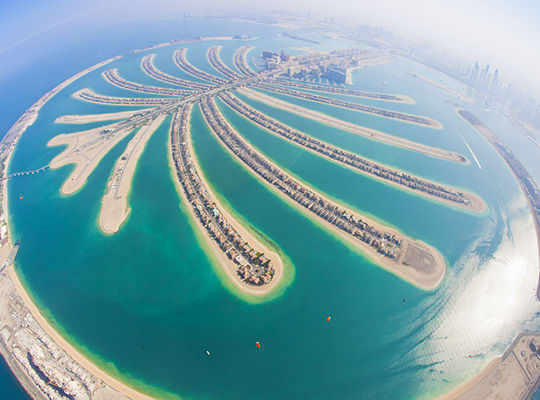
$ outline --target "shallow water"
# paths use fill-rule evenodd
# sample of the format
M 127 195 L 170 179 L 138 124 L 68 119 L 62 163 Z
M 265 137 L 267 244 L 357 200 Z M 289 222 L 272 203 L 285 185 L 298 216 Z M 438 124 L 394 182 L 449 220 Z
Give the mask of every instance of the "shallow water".
M 518 184 L 496 152 L 446 103 L 447 94 L 406 74 L 415 64 L 400 61 L 355 72 L 355 85 L 362 89 L 384 91 L 376 82 L 385 81 L 384 92 L 409 94 L 418 104 L 402 106 L 409 112 L 430 116 L 444 123 L 444 130 L 434 130 L 311 103 L 310 108 L 420 142 L 468 154 L 464 138 L 474 150 L 483 168 L 473 163 L 462 166 L 379 144 L 243 98 L 251 105 L 296 128 L 357 153 L 423 176 L 477 192 L 489 206 L 483 215 L 470 214 L 385 185 L 330 162 L 269 134 L 222 106 L 225 115 L 243 137 L 292 174 L 335 199 L 436 247 L 448 261 L 448 274 L 440 288 L 430 293 L 418 290 L 376 266 L 265 187 L 225 151 L 194 107 L 192 126 L 194 147 L 206 178 L 230 209 L 291 259 L 295 279 L 278 298 L 258 304 L 247 303 L 222 283 L 181 206 L 167 164 L 167 121 L 150 139 L 134 176 L 130 199 L 131 217 L 115 236 L 104 237 L 97 226 L 100 201 L 115 161 L 127 143 L 126 138 L 106 156 L 79 193 L 65 198 L 58 192 L 71 167 L 9 181 L 11 230 L 21 245 L 16 264 L 37 303 L 60 330 L 104 368 L 147 391 L 159 394 L 172 393 L 189 398 L 227 399 L 250 398 L 411 398 L 439 393 L 464 380 L 505 349 L 519 331 L 539 327 L 535 294 L 538 272 L 538 251 L 531 217 Z M 157 68 L 187 79 L 172 61 L 173 46 L 126 57 L 73 83 L 42 108 L 37 122 L 22 136 L 9 170 L 14 171 L 45 165 L 62 149 L 45 147 L 49 139 L 60 133 L 86 129 L 99 124 L 84 126 L 56 125 L 52 121 L 61 114 L 121 111 L 128 107 L 103 106 L 72 100 L 70 94 L 86 86 L 102 94 L 131 97 L 138 94 L 108 85 L 99 74 L 104 69 L 117 67 L 124 78 L 157 86 L 168 86 L 147 76 L 137 67 L 143 55 L 155 51 Z M 281 29 L 213 20 L 207 34 L 250 33 L 257 37 L 251 55 L 266 49 L 279 49 L 285 39 L 277 35 Z M 242 41 L 189 43 L 188 60 L 206 72 L 215 72 L 205 59 L 208 45 L 223 44 L 222 59 L 231 66 L 229 59 Z M 170 37 L 205 35 L 199 22 L 171 28 Z M 323 38 L 321 48 L 345 46 Z M 150 44 L 134 36 L 131 49 Z M 294 46 L 301 42 L 286 39 L 286 45 Z

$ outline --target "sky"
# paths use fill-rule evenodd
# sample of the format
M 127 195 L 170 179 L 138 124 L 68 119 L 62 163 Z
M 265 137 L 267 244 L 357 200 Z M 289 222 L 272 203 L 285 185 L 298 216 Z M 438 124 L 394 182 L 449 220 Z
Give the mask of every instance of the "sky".
M 532 85 L 540 94 L 540 2 L 529 0 L 504 1 L 500 0 L 455 0 L 451 1 L 433 0 L 334 0 L 330 1 L 310 0 L 229 0 L 225 2 L 216 0 L 82 0 L 75 1 L 59 0 L 24 0 L 10 1 L 2 0 L 0 4 L 0 56 L 48 30 L 59 29 L 84 20 L 108 23 L 118 20 L 169 17 L 185 13 L 202 13 L 210 11 L 245 8 L 305 12 L 309 11 L 315 14 L 342 17 L 359 24 L 381 25 L 409 39 L 421 42 L 430 42 L 456 56 L 461 56 L 498 67 L 503 79 L 520 81 L 524 85 Z

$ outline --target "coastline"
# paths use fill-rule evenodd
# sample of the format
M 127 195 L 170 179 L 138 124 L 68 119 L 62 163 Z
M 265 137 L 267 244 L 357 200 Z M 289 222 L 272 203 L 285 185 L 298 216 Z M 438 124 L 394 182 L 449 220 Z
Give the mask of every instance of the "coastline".
M 540 382 L 540 371 L 538 364 L 536 351 L 532 352 L 540 343 L 540 333 L 521 332 L 514 340 L 502 356 L 496 357 L 471 378 L 437 398 L 437 400 L 473 400 L 482 398 L 505 399 L 525 399 L 530 397 Z
M 132 182 L 138 163 L 140 157 L 144 151 L 148 141 L 165 119 L 167 116 L 162 114 L 157 117 L 148 125 L 143 126 L 134 135 L 128 143 L 124 151 L 117 160 L 111 175 L 107 184 L 108 188 L 106 194 L 102 197 L 99 218 L 99 227 L 104 234 L 114 234 L 119 230 L 121 225 L 125 222 L 131 210 L 128 204 L 128 197 L 131 190 Z
M 10 266 L 7 272 L 19 295 L 30 312 L 41 327 L 54 342 L 60 347 L 76 362 L 93 375 L 101 380 L 114 389 L 121 393 L 125 394 L 134 400 L 151 400 L 151 397 L 136 390 L 110 375 L 103 371 L 88 359 L 74 347 L 69 343 L 52 327 L 34 303 L 21 282 L 13 266 Z
M 175 187 L 181 199 L 181 205 L 188 216 L 198 237 L 203 239 L 206 247 L 210 250 L 211 262 L 215 262 L 219 265 L 218 269 L 225 275 L 227 282 L 242 293 L 261 298 L 270 296 L 274 294 L 274 290 L 283 285 L 284 269 L 284 263 L 281 256 L 272 250 L 253 235 L 240 223 L 237 220 L 221 202 L 219 197 L 217 197 L 208 181 L 205 180 L 206 188 L 210 196 L 218 205 L 220 211 L 239 234 L 247 241 L 251 243 L 256 243 L 258 248 L 263 249 L 269 254 L 274 262 L 275 274 L 272 280 L 268 285 L 256 287 L 250 287 L 241 283 L 236 276 L 236 271 L 230 268 L 232 264 L 217 244 L 208 237 L 202 224 L 187 208 L 190 203 L 185 194 L 175 173 L 176 169 L 172 156 L 171 139 L 171 129 L 169 129 L 168 152 L 169 165 Z M 193 165 L 198 175 L 203 179 L 204 176 L 194 149 L 190 134 L 187 134 L 187 141 L 192 157 Z M 188 124 L 188 130 L 191 128 Z
M 425 145 L 395 136 L 338 119 L 329 115 L 278 99 L 260 92 L 256 92 L 250 89 L 242 88 L 238 92 L 253 100 L 259 101 L 269 106 L 293 113 L 302 117 L 311 119 L 323 124 L 329 126 L 354 134 L 389 145 L 398 147 L 424 154 L 428 156 L 454 162 L 461 163 L 470 162 L 464 157 L 454 152 L 448 151 Z

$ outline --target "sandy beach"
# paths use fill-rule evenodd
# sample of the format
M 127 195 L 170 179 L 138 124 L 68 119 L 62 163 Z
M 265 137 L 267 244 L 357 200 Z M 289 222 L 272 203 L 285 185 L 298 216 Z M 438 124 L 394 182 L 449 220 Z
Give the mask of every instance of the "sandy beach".
M 132 179 L 136 169 L 139 159 L 143 152 L 147 142 L 155 131 L 166 118 L 166 114 L 160 114 L 150 123 L 141 127 L 128 143 L 124 151 L 117 161 L 114 168 L 112 175 L 108 183 L 108 192 L 103 196 L 99 218 L 99 225 L 102 231 L 107 234 L 112 234 L 118 231 L 121 225 L 127 217 L 130 211 L 127 203 L 128 199 L 128 195 L 131 189 Z
M 433 247 L 423 242 L 411 239 L 396 229 L 386 226 L 353 210 L 349 206 L 322 194 L 303 181 L 295 177 L 294 179 L 302 183 L 302 185 L 326 201 L 339 205 L 346 210 L 348 214 L 358 216 L 367 223 L 379 230 L 396 236 L 403 240 L 404 254 L 406 246 L 413 245 L 426 249 L 433 255 L 437 262 L 437 269 L 431 274 L 420 274 L 414 268 L 399 264 L 380 254 L 373 248 L 343 231 L 323 218 L 308 211 L 252 170 L 217 137 L 214 133 L 218 142 L 230 154 L 248 171 L 262 183 L 287 202 L 308 217 L 330 231 L 335 235 L 344 239 L 354 249 L 365 255 L 377 265 L 417 287 L 424 290 L 434 290 L 442 281 L 446 272 L 446 262 L 440 253 Z M 262 158 L 266 159 L 261 153 L 243 139 L 241 135 L 227 122 L 230 129 L 234 130 L 245 146 Z M 269 165 L 279 170 L 286 171 L 275 164 L 267 159 Z
M 59 117 L 54 121 L 55 123 L 70 124 L 83 124 L 113 120 L 127 119 L 135 115 L 140 114 L 147 112 L 151 110 L 151 108 L 145 108 L 147 109 L 142 109 L 126 111 L 112 113 L 96 114 L 76 115 L 66 115 Z
M 502 356 L 495 358 L 471 378 L 439 398 L 438 400 L 459 400 L 494 399 L 508 400 L 521 399 L 529 399 L 540 381 L 540 369 L 537 352 L 532 350 L 538 348 L 540 344 L 540 334 L 529 332 L 525 332 L 518 335 Z
M 285 141 L 312 153 L 329 161 L 340 165 L 350 170 L 402 190 L 405 190 L 416 195 L 424 197 L 444 204 L 450 206 L 474 212 L 483 212 L 487 207 L 483 200 L 475 194 L 460 190 L 471 202 L 470 206 L 439 197 L 424 191 L 415 190 L 405 185 L 398 184 L 397 182 L 389 180 L 352 166 L 339 160 L 334 159 L 327 155 L 316 151 L 308 147 L 294 141 L 288 140 L 275 132 L 271 129 L 257 125 L 231 108 L 236 113 L 243 118 L 260 127 L 269 133 Z M 397 171 L 404 172 L 397 168 L 366 158 L 369 162 L 383 166 L 383 167 Z M 417 178 L 431 182 L 425 178 L 419 177 Z M 308 136 L 311 136 L 307 133 L 296 130 Z M 449 187 L 436 182 L 432 182 L 442 186 Z M 407 172 L 410 176 L 414 177 L 416 176 Z M 291 127 L 288 128 L 295 130 Z M 457 190 L 455 188 L 450 189 Z
M 306 118 L 312 119 L 323 124 L 333 127 L 374 140 L 387 144 L 403 148 L 424 154 L 433 157 L 455 162 L 462 163 L 466 163 L 466 158 L 457 153 L 429 146 L 398 137 L 338 119 L 326 114 L 293 104 L 251 89 L 242 88 L 237 91 L 250 98 L 264 103 L 270 106 L 290 112 Z
M 104 130 L 113 130 L 117 124 L 112 124 L 84 131 L 67 134 L 61 134 L 53 138 L 48 142 L 47 146 L 55 146 L 66 145 L 67 147 L 50 162 L 50 169 L 56 169 L 69 164 L 75 164 L 75 167 L 62 186 L 61 193 L 65 195 L 70 195 L 81 189 L 85 184 L 88 177 L 97 166 L 103 157 L 119 142 L 133 130 L 129 129 L 120 130 L 108 135 L 102 135 Z
M 249 286 L 242 282 L 236 273 L 237 266 L 231 261 L 219 247 L 215 241 L 210 238 L 200 220 L 193 214 L 190 204 L 178 179 L 175 172 L 172 173 L 172 179 L 185 207 L 186 213 L 189 217 L 198 233 L 198 237 L 203 238 L 206 245 L 211 252 L 211 257 L 219 266 L 227 278 L 228 282 L 232 283 L 240 291 L 251 295 L 260 296 L 267 296 L 280 284 L 283 276 L 283 261 L 277 253 L 272 251 L 244 227 L 221 203 L 204 177 L 198 160 L 194 152 L 190 134 L 187 135 L 188 140 L 186 144 L 189 147 L 193 164 L 199 176 L 204 182 L 205 187 L 209 195 L 213 200 L 224 217 L 244 239 L 251 244 L 254 248 L 258 249 L 270 258 L 274 267 L 275 271 L 273 279 L 268 284 L 261 286 Z M 172 158 L 171 142 L 170 137 L 171 133 L 169 130 L 169 163 L 171 171 L 177 171 Z

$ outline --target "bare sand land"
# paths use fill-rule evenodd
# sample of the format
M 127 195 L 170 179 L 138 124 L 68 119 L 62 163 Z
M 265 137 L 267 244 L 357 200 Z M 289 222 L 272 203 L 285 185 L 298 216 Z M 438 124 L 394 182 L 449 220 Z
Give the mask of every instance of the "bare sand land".
M 472 378 L 445 395 L 438 400 L 469 400 L 484 399 L 513 400 L 529 398 L 536 386 L 540 378 L 540 361 L 537 352 L 540 346 L 540 334 L 524 333 L 519 335 L 511 346 L 502 357 L 498 357 L 491 361 L 488 365 Z
M 218 262 L 223 272 L 231 283 L 242 292 L 257 296 L 265 296 L 270 294 L 282 281 L 284 267 L 282 258 L 275 251 L 271 250 L 252 234 L 223 206 L 206 181 L 203 174 L 196 156 L 193 150 L 191 136 L 188 132 L 186 145 L 190 150 L 193 165 L 198 175 L 205 186 L 209 196 L 216 204 L 223 216 L 232 226 L 237 231 L 239 235 L 253 247 L 266 255 L 270 259 L 275 270 L 273 278 L 270 283 L 260 286 L 249 286 L 240 280 L 236 272 L 238 266 L 231 261 L 219 247 L 217 243 L 209 237 L 204 226 L 200 220 L 193 212 L 188 199 L 175 174 L 173 178 L 175 186 L 187 209 L 187 213 L 195 224 L 201 236 L 210 250 L 213 259 Z M 169 162 L 171 171 L 176 171 L 170 146 L 171 141 L 169 137 Z M 187 128 L 189 132 L 189 122 Z
M 142 154 L 147 142 L 155 131 L 161 125 L 167 114 L 161 114 L 147 125 L 142 126 L 129 142 L 121 156 L 117 161 L 110 179 L 108 183 L 108 190 L 102 199 L 102 205 L 99 218 L 99 224 L 101 229 L 104 233 L 111 234 L 117 232 L 120 226 L 128 216 L 130 210 L 127 204 L 127 197 L 131 189 L 132 179 L 139 159 Z
M 111 113 L 96 114 L 78 115 L 66 115 L 59 117 L 54 121 L 55 123 L 72 124 L 83 124 L 113 120 L 126 119 L 139 114 L 142 114 L 151 110 L 150 108 L 143 109 L 126 111 Z
M 423 242 L 411 239 L 395 229 L 391 228 L 350 209 L 342 204 L 322 194 L 305 183 L 295 178 L 307 189 L 329 203 L 337 204 L 349 214 L 360 218 L 371 226 L 382 232 L 392 234 L 403 240 L 402 244 L 403 252 L 399 260 L 393 260 L 381 254 L 374 248 L 357 239 L 316 214 L 308 211 L 252 170 L 217 137 L 219 143 L 234 157 L 254 176 L 267 187 L 305 215 L 321 224 L 335 234 L 344 239 L 355 248 L 359 250 L 379 266 L 415 286 L 424 290 L 434 290 L 442 281 L 446 272 L 446 263 L 442 255 L 433 247 Z M 237 137 L 251 153 L 256 154 L 268 164 L 272 166 L 277 170 L 283 170 L 269 160 L 247 142 L 243 138 L 230 124 L 226 122 L 230 129 L 234 131 Z M 214 131 L 210 129 L 217 136 Z
M 323 113 L 305 108 L 250 89 L 242 88 L 237 90 L 248 97 L 262 102 L 273 107 L 287 111 L 345 131 L 387 144 L 403 148 L 424 154 L 433 157 L 455 162 L 466 163 L 466 158 L 457 153 L 429 146 L 391 135 L 338 119 Z
M 52 146 L 67 145 L 66 149 L 52 160 L 49 168 L 56 169 L 72 163 L 76 166 L 62 186 L 61 193 L 65 195 L 73 194 L 84 186 L 88 177 L 97 166 L 103 157 L 120 141 L 131 132 L 132 128 L 115 131 L 116 124 L 111 124 L 106 126 L 69 134 L 63 134 L 56 136 L 49 141 L 47 145 Z

